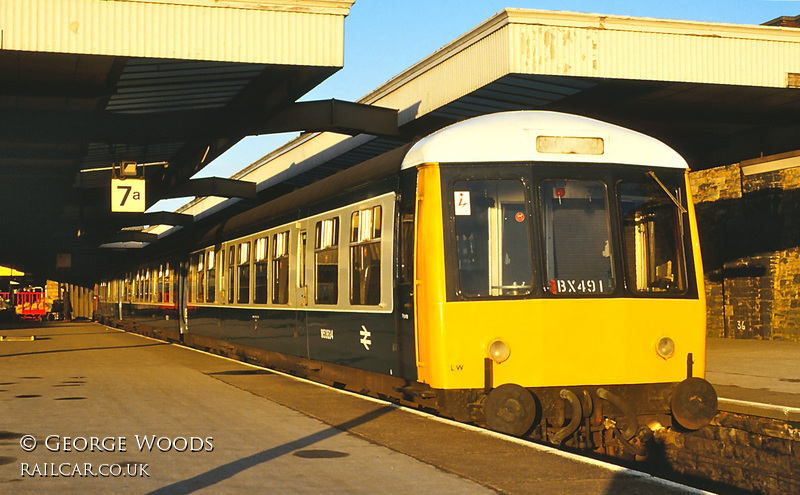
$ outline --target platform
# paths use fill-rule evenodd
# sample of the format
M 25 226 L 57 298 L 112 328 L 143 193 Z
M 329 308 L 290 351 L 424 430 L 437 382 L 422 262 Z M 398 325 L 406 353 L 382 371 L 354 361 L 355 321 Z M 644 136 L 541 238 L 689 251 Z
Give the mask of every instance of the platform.
M 800 408 L 800 342 L 770 341 L 709 338 L 707 342 L 707 364 L 706 377 L 715 387 L 720 398 L 754 402 L 790 408 Z
M 617 467 L 606 467 L 600 463 L 417 413 L 182 347 L 107 328 L 98 324 L 73 322 L 0 330 L 8 338 L 0 343 L 0 493 L 140 493 L 163 494 L 212 493 L 395 493 L 526 494 L 685 493 L 688 489 Z M 147 439 L 153 446 L 141 445 Z

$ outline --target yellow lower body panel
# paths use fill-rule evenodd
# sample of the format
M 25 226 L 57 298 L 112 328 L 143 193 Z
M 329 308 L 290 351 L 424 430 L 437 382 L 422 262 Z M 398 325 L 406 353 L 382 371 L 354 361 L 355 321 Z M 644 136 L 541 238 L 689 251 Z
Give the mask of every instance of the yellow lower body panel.
M 484 360 L 488 355 L 488 346 L 493 340 L 502 339 L 510 348 L 510 356 L 503 363 L 492 363 L 492 387 L 506 383 L 515 383 L 524 387 L 531 387 L 676 382 L 687 378 L 687 357 L 691 352 L 693 376 L 705 377 L 705 315 L 702 301 L 671 299 L 587 299 L 553 300 L 548 299 L 456 302 L 441 303 L 441 328 L 418 328 L 419 347 L 427 350 L 427 358 L 420 370 L 420 378 L 436 389 L 484 388 Z M 675 341 L 675 353 L 667 359 L 656 353 L 656 345 L 663 336 Z

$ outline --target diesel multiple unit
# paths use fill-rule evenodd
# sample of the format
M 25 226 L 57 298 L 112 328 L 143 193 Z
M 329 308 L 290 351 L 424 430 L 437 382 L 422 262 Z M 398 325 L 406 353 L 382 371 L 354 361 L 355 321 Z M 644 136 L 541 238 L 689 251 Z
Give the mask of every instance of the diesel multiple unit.
M 716 412 L 716 394 L 705 379 L 705 306 L 700 252 L 685 160 L 663 143 L 634 131 L 582 117 L 541 111 L 518 111 L 481 116 L 446 127 L 422 139 L 226 219 L 181 253 L 158 256 L 101 284 L 100 316 L 109 324 L 159 328 L 175 332 L 186 343 L 223 352 L 380 397 L 432 409 L 457 419 L 484 425 L 501 432 L 605 452 L 642 454 L 653 433 L 672 428 L 696 429 L 708 423 Z

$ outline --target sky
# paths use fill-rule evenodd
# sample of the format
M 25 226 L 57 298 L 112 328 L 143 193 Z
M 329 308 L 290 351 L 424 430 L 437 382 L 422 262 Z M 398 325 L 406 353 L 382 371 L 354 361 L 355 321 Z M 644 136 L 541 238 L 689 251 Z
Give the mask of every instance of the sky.
M 301 99 L 301 101 L 329 99 L 356 101 L 411 66 L 507 7 L 670 19 L 757 25 L 779 17 L 800 15 L 800 0 L 555 0 L 549 1 L 515 0 L 356 0 L 345 22 L 344 67 Z M 295 137 L 297 133 L 247 137 L 204 168 L 195 177 L 229 177 Z M 185 199 L 159 203 L 155 209 L 171 210 L 183 204 Z

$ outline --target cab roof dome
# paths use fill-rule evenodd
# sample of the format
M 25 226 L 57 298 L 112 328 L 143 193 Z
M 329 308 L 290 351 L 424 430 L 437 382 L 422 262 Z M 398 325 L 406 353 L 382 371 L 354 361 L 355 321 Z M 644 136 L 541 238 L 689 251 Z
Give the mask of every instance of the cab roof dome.
M 687 163 L 677 152 L 659 140 L 638 132 L 594 119 L 576 115 L 546 111 L 525 110 L 489 114 L 468 119 L 441 129 L 422 139 L 414 145 L 403 160 L 402 169 L 428 163 L 527 162 L 533 161 L 563 162 L 612 163 L 687 169 Z M 538 152 L 536 143 L 539 136 L 585 138 L 603 138 L 602 154 Z

